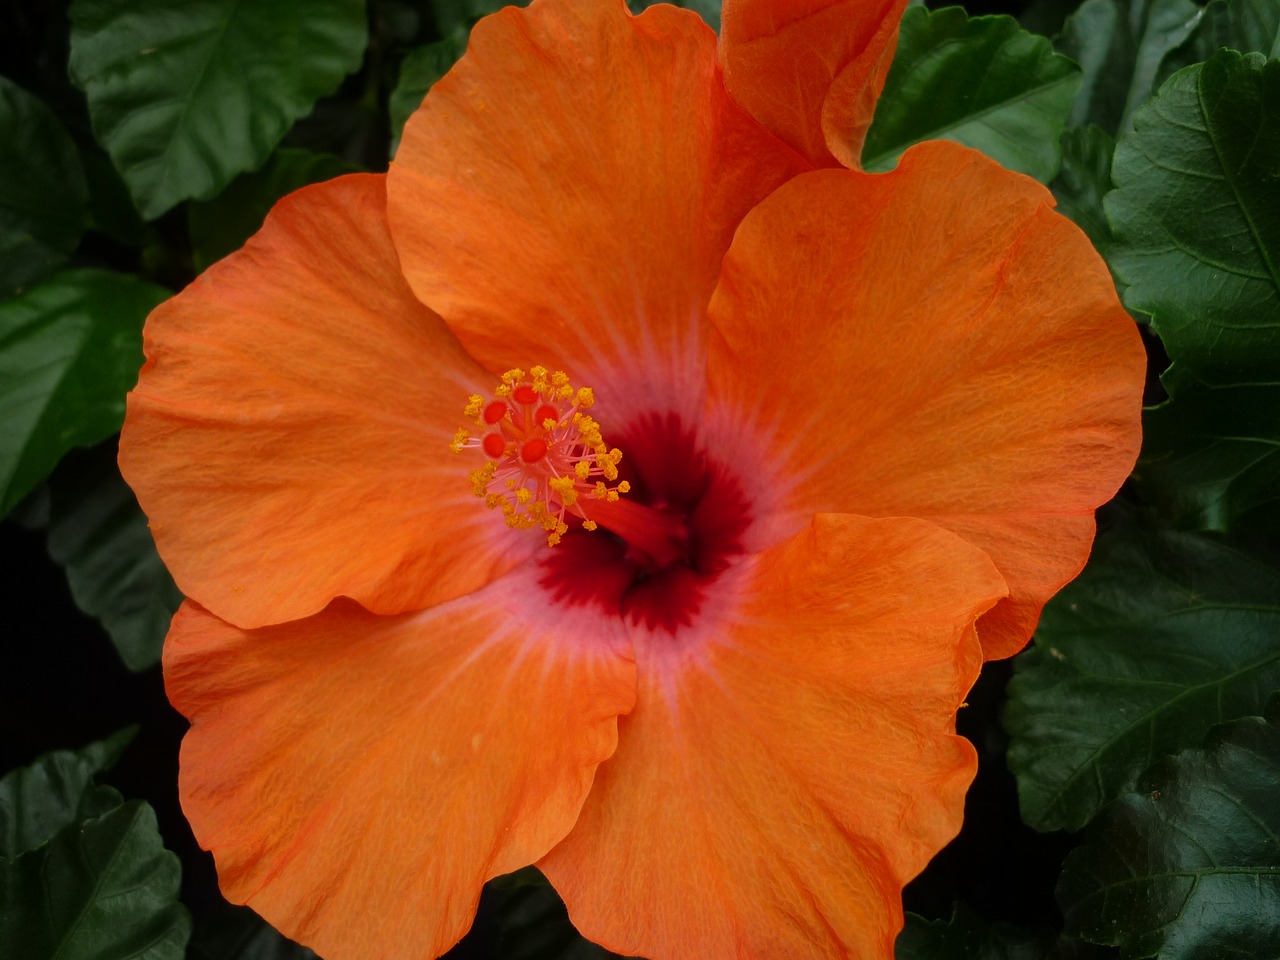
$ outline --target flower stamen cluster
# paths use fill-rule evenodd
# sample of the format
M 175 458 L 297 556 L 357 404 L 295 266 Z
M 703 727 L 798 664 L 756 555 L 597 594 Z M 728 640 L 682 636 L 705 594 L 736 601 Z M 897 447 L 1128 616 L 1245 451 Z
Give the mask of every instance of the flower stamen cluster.
M 579 517 L 585 530 L 598 528 L 584 508 L 583 499 L 615 502 L 630 489 L 627 481 L 618 482 L 618 466 L 623 452 L 605 444 L 599 423 L 585 412 L 595 404 L 591 387 L 575 388 L 565 373 L 534 365 L 527 373 L 519 368 L 505 372 L 489 401 L 477 394 L 470 396 L 463 412 L 484 433 L 475 437 L 469 429 L 459 428 L 450 447 L 455 453 L 477 447 L 490 459 L 468 474 L 475 495 L 493 509 L 499 509 L 509 527 L 524 529 L 542 528 L 548 535 L 548 545 L 555 546 L 568 531 L 567 516 Z

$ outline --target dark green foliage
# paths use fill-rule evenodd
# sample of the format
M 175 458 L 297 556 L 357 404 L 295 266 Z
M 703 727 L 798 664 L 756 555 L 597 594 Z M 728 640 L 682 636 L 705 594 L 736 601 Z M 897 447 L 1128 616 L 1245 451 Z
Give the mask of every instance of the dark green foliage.
M 1156 957 L 1166 960 L 1271 957 L 1280 941 L 1280 808 L 1276 793 L 1280 778 L 1280 714 L 1274 706 L 1266 718 L 1251 717 L 1214 729 L 1203 750 L 1189 750 L 1154 767 L 1133 790 L 1122 794 L 1089 832 L 1086 845 L 1068 856 L 1058 892 L 1069 933 L 1095 942 L 1120 946 L 1122 958 Z
M 55 115 L 37 98 L 0 75 L 0 175 L 0 299 L 20 293 L 61 265 L 75 248 L 86 224 L 88 191 L 75 144 Z
M 1099 538 L 1088 568 L 1045 608 L 1033 647 L 1018 657 L 1004 721 L 1012 736 L 1007 761 L 1017 777 L 1022 813 L 1027 823 L 1039 830 L 1078 830 L 1158 757 L 1198 745 L 1212 724 L 1260 712 L 1271 692 L 1280 688 L 1280 570 L 1206 536 L 1151 528 L 1127 517 L 1122 524 Z
M 1072 126 L 1095 124 L 1113 136 L 1130 131 L 1134 112 L 1154 90 L 1164 57 L 1190 36 L 1202 14 L 1193 0 L 1086 0 L 1067 21 L 1057 47 L 1078 62 L 1083 70 L 1083 86 L 1071 114 Z
M 1047 938 L 1003 923 L 990 923 L 962 904 L 957 904 L 952 919 L 929 921 L 912 913 L 907 915 L 905 925 L 895 944 L 895 960 L 1046 960 Z
M 95 443 L 117 432 L 124 418 L 124 394 L 134 383 L 142 360 L 141 327 L 150 310 L 168 296 L 168 291 L 131 276 L 100 270 L 63 271 L 18 298 L 0 303 L 0 408 L 5 412 L 0 424 L 0 517 L 6 513 L 49 472 L 71 447 Z
M 82 611 L 99 619 L 126 665 L 132 670 L 144 670 L 159 663 L 162 643 L 171 619 L 182 598 L 157 553 L 147 523 L 130 488 L 124 482 L 116 466 L 114 443 L 90 451 L 73 453 L 51 479 L 48 542 L 51 558 L 65 569 L 73 597 Z
M 1011 17 L 967 17 L 960 7 L 931 12 L 922 7 L 913 7 L 903 17 L 899 47 L 864 147 L 862 160 L 866 170 L 889 170 L 909 145 L 927 139 L 951 139 L 979 150 L 1011 168 L 1046 182 L 1056 174 L 1060 163 L 1059 140 L 1079 84 L 1079 70 L 1066 58 L 1056 55 L 1046 39 L 1023 31 Z
M 140 211 L 150 220 L 186 198 L 211 198 L 238 173 L 259 167 L 294 122 L 359 66 L 366 43 L 364 0 L 314 0 L 302 6 L 289 0 L 214 0 L 198 4 L 180 0 L 151 0 L 125 8 L 113 0 L 75 0 L 71 4 L 71 75 L 88 97 L 94 130 L 127 182 Z
M 1116 239 L 1107 252 L 1112 269 L 1128 287 L 1124 301 L 1132 309 L 1149 315 L 1173 363 L 1162 379 L 1172 399 L 1148 413 L 1140 481 L 1187 525 L 1208 529 L 1257 528 L 1280 529 L 1280 243 L 1280 183 L 1275 160 L 1280 154 L 1280 62 L 1223 51 L 1206 64 L 1176 74 L 1136 117 L 1135 132 L 1118 146 L 1112 175 L 1118 188 L 1105 201 Z

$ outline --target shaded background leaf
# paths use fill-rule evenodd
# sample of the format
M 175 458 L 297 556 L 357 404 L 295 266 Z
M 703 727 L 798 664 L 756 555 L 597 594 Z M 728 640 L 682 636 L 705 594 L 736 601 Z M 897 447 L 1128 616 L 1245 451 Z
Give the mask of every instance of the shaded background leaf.
M 50 479 L 50 514 L 47 542 L 52 559 L 65 569 L 73 597 L 81 610 L 101 621 L 122 659 L 131 670 L 144 670 L 159 663 L 164 636 L 182 597 L 156 551 L 146 520 L 131 489 L 124 482 L 117 467 L 114 442 L 91 450 L 73 452 Z
M 36 97 L 0 75 L 0 203 L 0 298 L 16 295 L 62 265 L 75 248 L 86 224 L 88 189 L 75 144 L 54 113 Z
M 1199 745 L 1210 727 L 1224 720 L 1260 713 L 1272 691 L 1280 689 L 1280 569 L 1207 536 L 1159 529 L 1126 517 L 1100 536 L 1086 570 L 1046 606 L 1032 647 L 1017 657 L 1004 720 L 1011 735 L 1008 762 L 1017 779 L 1023 819 L 1038 830 L 1079 830 L 1159 757 Z
M 950 920 L 929 921 L 915 914 L 907 914 L 904 927 L 895 944 L 895 960 L 1045 960 L 1048 937 L 1001 923 L 990 923 L 963 904 L 957 904 Z
M 1147 412 L 1143 456 L 1136 474 L 1147 492 L 1189 526 L 1220 530 L 1242 527 L 1280 529 L 1280 188 L 1276 157 L 1280 157 L 1280 62 L 1224 51 L 1203 65 L 1177 73 L 1137 115 L 1134 132 L 1118 145 L 1112 172 L 1116 187 L 1104 201 L 1116 240 L 1106 251 L 1111 268 L 1126 285 L 1125 305 L 1149 315 L 1173 364 L 1161 378 L 1172 399 Z
M 401 64 L 397 82 L 388 101 L 392 134 L 392 154 L 397 149 L 404 123 L 422 101 L 428 91 L 452 66 L 466 49 L 469 32 L 465 27 L 458 27 L 442 40 L 416 48 L 405 57 Z
M 113 765 L 136 733 L 136 728 L 128 728 L 76 751 L 56 751 L 43 755 L 30 765 L 13 770 L 0 779 L 0 858 L 12 859 L 45 843 L 65 827 L 110 811 L 124 802 L 113 788 L 94 785 L 94 777 Z
M 164 849 L 150 805 L 132 800 L 95 819 L 64 827 L 50 842 L 13 860 L 0 860 L 0 941 L 25 960 L 100 960 L 128 957 L 132 960 L 181 960 L 190 931 L 190 916 L 177 899 L 181 871 L 177 857 Z
M 1187 40 L 1168 54 L 1161 64 L 1159 78 L 1162 82 L 1179 69 L 1208 59 L 1221 47 L 1243 52 L 1260 52 L 1270 60 L 1280 56 L 1280 3 L 1275 0 L 1212 0 L 1205 7 L 1202 16 Z
M 1134 791 L 1122 795 L 1089 832 L 1086 845 L 1068 856 L 1058 893 L 1069 933 L 1092 941 L 1120 946 L 1122 957 L 1159 957 L 1164 960 L 1273 956 L 1280 939 L 1280 809 L 1275 790 L 1280 779 L 1280 713 L 1273 704 L 1266 718 L 1250 717 L 1214 729 L 1203 750 L 1189 750 L 1156 766 Z
M 289 0 L 211 0 L 197 4 L 179 0 L 150 0 L 126 8 L 113 0 L 72 0 L 70 74 L 87 96 L 94 130 L 124 178 L 145 218 L 153 219 L 184 199 L 212 197 L 238 173 L 259 167 L 292 124 L 360 65 L 368 38 L 364 0 L 315 0 L 302 6 Z
M 1190 0 L 1087 0 L 1066 22 L 1057 43 L 1058 49 L 1077 61 L 1083 70 L 1083 85 L 1071 114 L 1072 126 L 1096 125 L 1114 137 L 1131 130 L 1133 114 L 1154 90 L 1163 58 L 1191 35 L 1201 17 L 1201 8 Z
M 201 272 L 215 261 L 240 248 L 248 238 L 260 228 L 272 206 L 282 197 L 304 186 L 361 170 L 359 166 L 335 156 L 288 148 L 276 149 L 260 169 L 239 176 L 224 190 L 211 200 L 192 203 L 188 209 L 188 221 L 195 268 Z
M 1079 86 L 1079 69 L 1067 59 L 1054 53 L 1049 40 L 1022 30 L 1015 19 L 1005 16 L 968 18 L 962 9 L 953 7 L 933 12 L 914 6 L 903 16 L 898 48 L 863 149 L 863 166 L 870 171 L 890 169 L 907 146 L 926 139 L 950 139 L 980 150 L 1006 166 L 1047 183 L 1057 172 L 1060 162 L 1059 140 Z
M 1103 202 L 1106 193 L 1112 188 L 1111 169 L 1115 143 L 1111 136 L 1098 126 L 1069 128 L 1062 136 L 1062 163 L 1060 173 L 1051 186 L 1058 203 L 1057 209 L 1081 227 L 1100 252 L 1105 252 L 1112 239 L 1110 226 L 1106 218 Z
M 74 446 L 93 444 L 117 432 L 123 420 L 125 393 L 135 382 L 142 363 L 141 327 L 148 312 L 169 295 L 169 291 L 131 276 L 102 270 L 63 271 L 19 297 L 0 304 L 0 517 L 6 513 L 51 471 L 61 457 Z

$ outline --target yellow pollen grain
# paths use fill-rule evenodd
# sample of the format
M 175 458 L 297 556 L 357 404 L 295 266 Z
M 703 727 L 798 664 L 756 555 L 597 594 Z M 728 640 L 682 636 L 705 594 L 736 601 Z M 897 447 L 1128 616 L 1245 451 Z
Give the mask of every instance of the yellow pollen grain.
M 475 495 L 501 514 L 509 528 L 544 530 L 550 547 L 558 544 L 569 531 L 568 514 L 580 519 L 584 531 L 599 530 L 598 522 L 588 519 L 576 505 L 586 496 L 614 503 L 631 485 L 618 481 L 618 466 L 623 452 L 606 444 L 600 423 L 584 411 L 596 403 L 591 387 L 576 388 L 565 372 L 534 364 L 527 375 L 520 367 L 505 371 L 492 396 L 509 402 L 517 390 L 530 389 L 544 402 L 551 404 L 552 416 L 544 416 L 536 426 L 519 417 L 503 425 L 504 448 L 501 455 L 467 474 Z M 474 393 L 469 396 L 463 413 L 485 431 L 484 413 L 491 400 Z M 547 445 L 544 455 L 528 463 L 517 453 L 535 428 L 540 432 L 532 436 L 545 438 Z M 467 429 L 458 429 L 450 446 L 454 452 L 481 446 Z

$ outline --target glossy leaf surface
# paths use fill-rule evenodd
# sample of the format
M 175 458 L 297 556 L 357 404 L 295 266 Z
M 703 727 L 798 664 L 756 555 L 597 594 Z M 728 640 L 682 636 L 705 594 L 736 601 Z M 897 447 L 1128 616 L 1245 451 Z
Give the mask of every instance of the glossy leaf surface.
M 293 122 L 308 112 L 318 98 L 334 90 L 346 75 L 359 67 L 367 40 L 365 0 L 318 0 L 302 5 L 286 0 L 209 0 L 200 4 L 179 0 L 157 0 L 129 9 L 112 0 L 74 0 L 71 5 L 71 75 L 88 97 L 94 131 L 124 177 L 141 212 L 151 220 L 186 198 L 211 198 L 237 174 L 260 166 Z
M 168 291 L 134 277 L 102 270 L 63 271 L 18 298 L 0 304 L 0 516 L 6 513 L 51 470 L 71 447 L 96 443 L 117 431 L 123 419 L 125 394 L 133 385 L 142 362 L 141 327 L 150 310 L 169 295 Z
M 1104 202 L 1117 241 L 1107 250 L 1111 267 L 1128 287 L 1124 300 L 1131 309 L 1149 314 L 1173 363 L 1162 379 L 1172 399 L 1149 412 L 1138 479 L 1186 525 L 1221 530 L 1242 527 L 1280 529 L 1280 250 L 1280 179 L 1275 174 L 1275 157 L 1280 156 L 1280 62 L 1224 51 L 1205 64 L 1177 73 L 1136 117 L 1135 132 L 1117 147 L 1113 175 L 1117 188 Z
M 1008 167 L 1046 182 L 1056 174 L 1060 161 L 1058 142 L 1079 85 L 1079 69 L 1067 59 L 1054 53 L 1049 40 L 1021 30 L 1014 18 L 1001 16 L 969 18 L 959 7 L 930 12 L 923 7 L 912 7 L 903 17 L 898 48 L 862 152 L 863 166 L 870 171 L 890 169 L 907 146 L 923 140 L 950 139 L 980 150 Z
M 1280 688 L 1280 570 L 1204 535 L 1146 528 L 1130 520 L 1099 538 L 1087 569 L 1045 608 L 1033 647 L 1017 658 L 1004 721 L 1012 736 L 1007 760 L 1017 779 L 1023 819 L 1038 830 L 1079 830 L 1158 757 L 1198 745 L 1212 724 L 1259 712 L 1272 691 Z
M 134 735 L 135 728 L 128 728 L 101 742 L 96 742 L 76 751 L 57 751 L 41 756 L 31 765 L 13 770 L 0 779 L 0 858 L 12 859 L 45 843 L 62 829 L 81 820 L 105 813 L 122 803 L 119 794 L 109 787 L 94 786 L 94 777 L 114 764 Z
M 190 916 L 177 901 L 180 873 L 178 858 L 163 847 L 152 808 L 145 803 L 133 800 L 97 818 L 63 828 L 49 843 L 9 861 L 0 859 L 0 941 L 25 960 L 181 960 L 190 931 Z
M 1118 945 L 1124 958 L 1155 957 L 1172 960 L 1271 956 L 1280 938 L 1280 803 L 1276 803 L 1276 786 L 1280 781 L 1280 718 L 1273 708 L 1267 718 L 1251 717 L 1214 729 L 1203 750 L 1190 750 L 1153 768 L 1134 791 L 1123 794 L 1089 833 L 1086 845 L 1068 856 L 1058 891 L 1068 933 L 1099 943 Z

